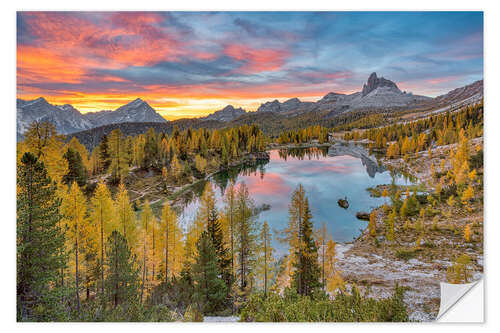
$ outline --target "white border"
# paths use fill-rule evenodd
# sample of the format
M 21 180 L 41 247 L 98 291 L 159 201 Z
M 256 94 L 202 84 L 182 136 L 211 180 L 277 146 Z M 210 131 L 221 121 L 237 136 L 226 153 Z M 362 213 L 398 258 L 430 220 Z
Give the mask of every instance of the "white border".
M 0 275 L 2 288 L 0 313 L 2 317 L 2 328 L 6 331 L 15 330 L 45 332 L 65 332 L 69 329 L 75 332 L 103 331 L 117 328 L 124 332 L 134 332 L 138 329 L 165 331 L 211 331 L 250 332 L 276 329 L 294 332 L 301 332 L 312 329 L 316 332 L 331 332 L 337 330 L 360 330 L 374 332 L 394 332 L 450 329 L 456 332 L 468 332 L 499 326 L 498 306 L 493 304 L 500 295 L 498 284 L 498 258 L 495 253 L 499 254 L 500 221 L 497 201 L 500 196 L 496 195 L 500 186 L 499 177 L 494 166 L 498 160 L 500 113 L 499 95 L 500 81 L 499 63 L 500 59 L 499 49 L 500 17 L 498 9 L 498 1 L 449 1 L 423 0 L 407 2 L 396 0 L 358 1 L 354 0 L 344 1 L 289 0 L 284 1 L 255 0 L 238 2 L 233 0 L 187 1 L 176 2 L 170 1 L 151 1 L 145 0 L 128 3 L 116 0 L 87 0 L 83 2 L 60 0 L 37 0 L 11 1 L 7 0 L 2 3 L 0 23 L 2 27 L 1 72 L 1 111 L 0 131 L 2 147 L 1 155 L 3 158 L 0 164 L 3 187 L 1 185 L 2 230 L 1 235 L 2 271 Z M 404 325 L 378 324 L 281 324 L 277 326 L 270 324 L 161 324 L 16 324 L 15 319 L 15 146 L 15 103 L 16 89 L 15 84 L 16 10 L 216 10 L 327 10 L 338 11 L 359 10 L 483 10 L 485 23 L 485 109 L 486 157 L 485 202 L 486 222 L 485 257 L 486 295 L 486 325 L 434 324 L 408 324 Z

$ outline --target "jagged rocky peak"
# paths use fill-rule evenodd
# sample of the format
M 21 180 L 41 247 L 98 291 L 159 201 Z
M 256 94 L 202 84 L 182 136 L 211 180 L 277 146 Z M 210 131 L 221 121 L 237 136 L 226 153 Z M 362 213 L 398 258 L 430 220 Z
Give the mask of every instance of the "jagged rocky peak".
M 318 101 L 319 103 L 330 102 L 334 102 L 347 95 L 345 95 L 345 94 L 333 92 L 328 92 L 323 98 Z
M 363 85 L 362 93 L 362 97 L 367 95 L 374 90 L 381 87 L 385 87 L 396 92 L 402 93 L 401 91 L 393 81 L 385 79 L 386 78 L 381 77 L 377 77 L 377 75 L 374 71 L 369 77 L 367 83 Z
M 117 111 L 121 109 L 133 109 L 138 108 L 144 106 L 146 106 L 150 108 L 149 104 L 140 98 L 136 98 L 136 99 L 118 108 Z
M 292 98 L 288 100 L 283 103 L 284 106 L 288 106 L 293 107 L 291 106 L 296 106 L 302 103 L 299 99 L 300 98 L 294 97 L 296 98 Z
M 49 104 L 44 97 L 40 97 L 33 100 L 29 100 L 17 99 L 17 107 L 22 107 L 34 105 L 38 106 L 43 105 L 45 105 L 44 106 Z
M 221 110 L 219 111 L 227 112 L 242 111 L 242 110 L 245 111 L 241 108 L 235 108 L 231 105 L 228 105 Z
M 65 111 L 69 111 L 73 113 L 78 112 L 76 113 L 80 113 L 79 111 L 70 104 L 65 104 L 63 105 L 56 105 L 60 110 Z
M 220 110 L 214 112 L 206 117 L 200 119 L 209 120 L 230 121 L 246 113 L 246 111 L 242 108 L 235 108 L 231 105 L 227 105 L 227 106 Z
M 281 103 L 276 99 L 271 102 L 266 102 L 261 104 L 259 108 L 258 107 L 257 112 L 279 112 L 280 110 Z

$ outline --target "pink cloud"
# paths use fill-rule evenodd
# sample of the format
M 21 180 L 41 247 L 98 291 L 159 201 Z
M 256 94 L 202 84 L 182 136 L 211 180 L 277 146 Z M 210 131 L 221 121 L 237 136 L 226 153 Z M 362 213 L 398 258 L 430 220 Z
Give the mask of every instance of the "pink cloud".
M 253 48 L 245 45 L 235 44 L 230 44 L 225 46 L 223 52 L 227 55 L 237 60 L 246 62 L 238 71 L 242 73 L 255 73 L 267 71 L 275 71 L 280 69 L 284 64 L 287 58 L 289 58 L 291 54 L 286 50 L 282 50 L 265 48 L 261 49 Z

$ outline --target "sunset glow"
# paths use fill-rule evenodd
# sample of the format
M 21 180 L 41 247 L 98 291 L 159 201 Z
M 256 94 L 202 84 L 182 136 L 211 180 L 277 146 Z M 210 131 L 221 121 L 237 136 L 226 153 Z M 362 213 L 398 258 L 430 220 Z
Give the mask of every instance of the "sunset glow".
M 262 103 L 276 99 L 283 101 L 294 96 L 306 101 L 316 101 L 329 92 L 351 93 L 360 90 L 370 73 L 375 72 L 396 82 L 401 89 L 433 97 L 483 77 L 483 13 L 458 12 L 454 13 L 358 13 L 256 12 L 252 13 L 232 12 L 213 13 L 202 12 L 17 12 L 17 98 L 34 99 L 43 96 L 52 104 L 71 104 L 82 112 L 112 110 L 140 96 L 167 119 L 204 116 L 230 104 L 253 112 Z

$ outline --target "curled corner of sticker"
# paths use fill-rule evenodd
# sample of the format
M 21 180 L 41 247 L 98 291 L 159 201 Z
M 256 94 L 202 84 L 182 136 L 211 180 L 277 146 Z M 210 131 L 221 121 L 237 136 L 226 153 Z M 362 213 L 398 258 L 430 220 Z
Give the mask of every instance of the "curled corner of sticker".
M 440 299 L 440 309 L 436 320 L 443 322 L 447 321 L 443 316 L 449 313 L 452 308 L 459 304 L 463 302 L 464 297 L 477 285 L 480 283 L 482 287 L 482 279 L 474 282 L 465 284 L 452 284 L 441 282 L 440 285 L 441 298 Z M 459 319 L 461 320 L 450 320 L 456 322 L 458 321 L 463 322 L 468 321 L 464 318 Z M 470 310 L 477 309 L 475 305 L 470 304 Z M 482 303 L 481 304 L 481 319 L 482 317 Z M 482 322 L 482 318 L 481 320 L 477 320 Z M 480 301 L 482 302 L 482 297 Z M 472 321 L 476 322 L 476 320 Z

